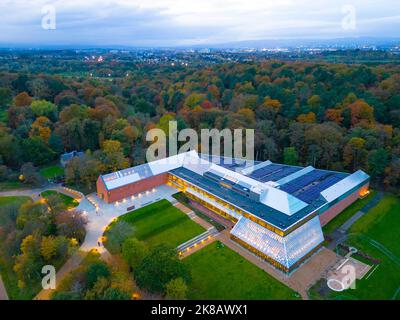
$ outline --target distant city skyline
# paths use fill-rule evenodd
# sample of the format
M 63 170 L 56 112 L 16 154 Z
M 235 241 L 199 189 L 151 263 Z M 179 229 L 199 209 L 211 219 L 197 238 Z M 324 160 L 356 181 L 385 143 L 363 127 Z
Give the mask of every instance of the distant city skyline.
M 281 39 L 289 38 L 320 39 L 355 37 L 400 37 L 400 4 L 398 0 L 382 0 L 378 2 L 370 0 L 340 0 L 336 1 L 322 0 L 318 1 L 304 0 L 204 0 L 200 1 L 184 0 L 76 0 L 60 1 L 38 0 L 33 1 L 23 0 L 3 0 L 0 4 L 0 44 L 8 43 L 18 45 L 64 45 L 74 46 L 92 45 L 151 46 L 182 46 L 216 44 L 250 40 Z

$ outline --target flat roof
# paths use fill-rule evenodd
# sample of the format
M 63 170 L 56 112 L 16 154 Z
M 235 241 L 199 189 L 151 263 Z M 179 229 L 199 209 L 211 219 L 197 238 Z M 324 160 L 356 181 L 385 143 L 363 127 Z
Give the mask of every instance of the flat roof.
M 234 191 L 234 190 L 223 186 L 219 183 L 213 180 L 182 167 L 169 171 L 173 174 L 222 199 L 243 210 L 248 212 L 281 230 L 285 230 L 298 222 L 310 214 L 328 201 L 322 199 L 315 201 L 292 215 L 288 215 L 264 204 L 260 202 L 253 200 L 246 196 Z

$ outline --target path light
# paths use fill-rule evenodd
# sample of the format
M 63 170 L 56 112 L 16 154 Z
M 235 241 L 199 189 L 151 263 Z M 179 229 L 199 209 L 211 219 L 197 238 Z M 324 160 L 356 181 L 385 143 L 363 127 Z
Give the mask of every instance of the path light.
M 131 197 L 131 200 L 134 200 L 135 198 L 135 196 L 133 194 Z
M 139 297 L 141 297 L 139 293 L 136 292 L 132 294 L 132 298 L 133 300 L 137 300 L 141 298 Z
M 190 250 L 189 246 L 186 250 L 188 252 Z
M 126 203 L 128 201 L 125 199 L 123 199 L 123 203 Z
M 153 187 L 152 192 L 156 192 L 156 188 L 154 188 Z

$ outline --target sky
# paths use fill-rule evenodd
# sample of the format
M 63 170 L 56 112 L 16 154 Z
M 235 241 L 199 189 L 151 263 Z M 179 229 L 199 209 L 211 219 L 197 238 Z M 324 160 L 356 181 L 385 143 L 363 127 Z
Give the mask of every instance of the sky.
M 53 45 L 88 45 L 165 46 L 205 45 L 249 40 L 301 38 L 386 37 L 400 37 L 400 0 L 206 0 L 37 0 L 0 0 L 0 44 Z

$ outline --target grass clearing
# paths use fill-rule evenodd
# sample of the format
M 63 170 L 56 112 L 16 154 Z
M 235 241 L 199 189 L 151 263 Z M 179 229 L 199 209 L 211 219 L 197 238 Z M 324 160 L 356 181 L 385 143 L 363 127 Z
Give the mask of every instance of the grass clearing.
M 7 196 L 5 197 L 0 197 L 0 207 L 8 205 L 21 205 L 26 202 L 32 200 L 30 197 L 26 196 Z
M 7 191 L 12 190 L 25 189 L 29 188 L 29 185 L 23 184 L 22 182 L 16 181 L 7 181 L 5 182 L 0 182 L 0 191 Z
M 158 244 L 166 244 L 175 247 L 183 243 L 204 232 L 205 229 L 190 219 L 187 215 L 176 208 L 167 200 L 162 200 L 131 212 L 124 215 L 118 218 L 118 221 L 124 221 L 135 226 L 135 237 L 146 242 L 150 247 Z M 109 225 L 111 229 L 113 224 Z
M 396 299 L 400 299 L 399 291 L 400 283 L 400 199 L 395 196 L 386 194 L 377 205 L 370 210 L 353 225 L 349 231 L 349 237 L 345 244 L 352 246 L 374 258 L 382 260 L 373 273 L 361 280 L 356 281 L 356 290 L 350 289 L 340 293 L 330 291 L 328 295 L 321 298 L 330 299 L 353 299 L 370 300 L 381 299 L 385 300 Z M 316 296 L 315 287 L 312 291 L 313 296 Z
M 40 169 L 40 174 L 47 179 L 52 179 L 56 177 L 63 176 L 64 174 L 64 169 L 59 166 L 55 165 L 53 166 L 51 166 Z
M 62 200 L 63 201 L 66 208 L 66 209 L 70 209 L 78 206 L 79 204 L 79 202 L 73 198 L 64 194 L 58 192 L 53 190 L 48 190 L 41 193 L 41 196 L 46 199 L 50 196 L 53 195 L 58 195 Z
M 252 299 L 269 300 L 286 300 L 299 299 L 299 295 L 294 291 L 251 263 L 240 255 L 222 244 L 218 240 L 197 251 L 183 259 L 183 262 L 190 268 L 192 276 L 192 282 L 189 286 L 188 298 L 197 300 L 206 299 L 210 299 L 214 300 L 221 299 L 226 300 L 230 299 L 237 300 L 241 299 L 248 300 Z

